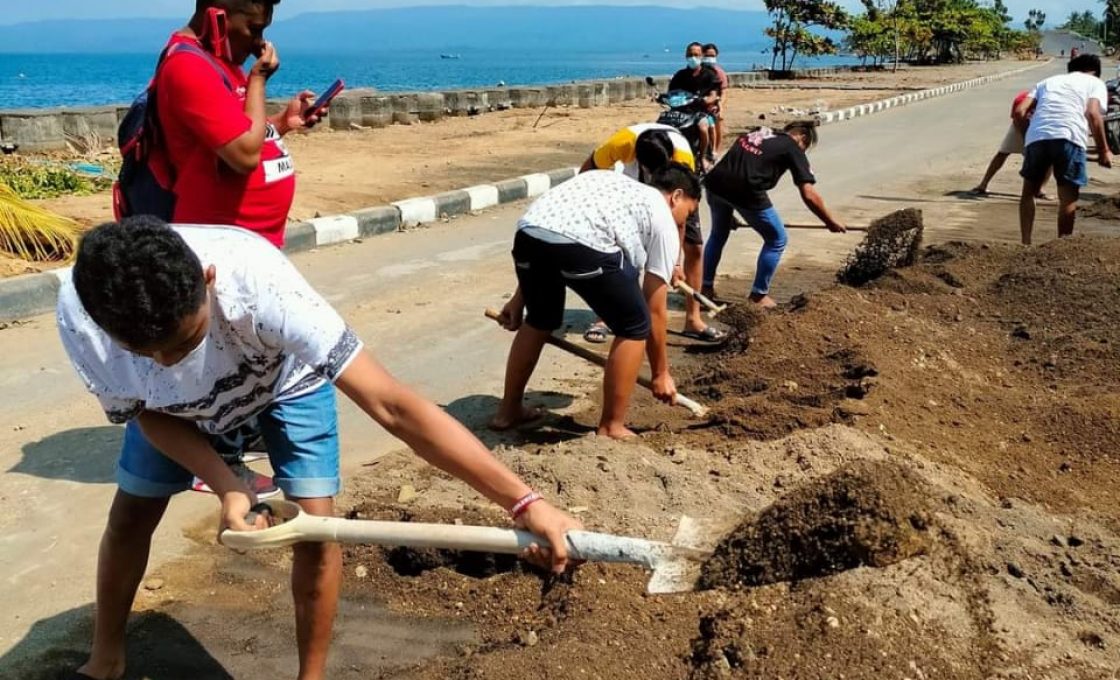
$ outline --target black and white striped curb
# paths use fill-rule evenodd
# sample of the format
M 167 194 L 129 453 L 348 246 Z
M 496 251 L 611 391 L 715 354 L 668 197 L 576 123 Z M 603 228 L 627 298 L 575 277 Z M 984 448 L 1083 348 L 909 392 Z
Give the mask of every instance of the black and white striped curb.
M 538 196 L 575 176 L 578 168 L 561 168 L 549 172 L 530 174 L 492 184 L 485 184 L 425 197 L 407 199 L 384 206 L 365 209 L 341 215 L 317 218 L 287 226 L 285 252 L 294 253 L 402 230 Z M 54 310 L 60 285 L 69 278 L 71 269 L 67 267 L 40 274 L 22 276 L 0 281 L 0 321 L 20 319 Z
M 915 103 L 977 88 L 1050 64 L 1053 60 L 1048 60 L 1024 68 L 977 78 L 869 103 L 858 105 L 844 109 L 817 114 L 817 120 L 821 126 L 876 114 L 891 109 L 909 105 Z

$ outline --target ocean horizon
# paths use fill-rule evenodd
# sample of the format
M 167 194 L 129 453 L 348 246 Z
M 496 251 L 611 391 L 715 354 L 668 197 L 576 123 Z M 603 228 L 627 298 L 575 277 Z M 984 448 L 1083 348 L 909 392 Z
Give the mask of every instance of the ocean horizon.
M 342 53 L 286 51 L 280 46 L 282 68 L 269 82 L 269 98 L 289 97 L 304 89 L 321 91 L 337 78 L 343 78 L 349 88 L 373 88 L 385 92 L 437 90 L 558 83 L 581 80 L 668 74 L 684 66 L 679 49 L 622 50 L 609 52 L 563 50 L 555 52 L 516 50 L 509 50 L 466 48 L 412 51 L 402 60 L 400 50 L 376 50 Z M 0 54 L 0 110 L 116 105 L 130 103 L 147 85 L 154 69 L 157 53 L 70 54 Z M 720 64 L 728 71 L 745 71 L 769 67 L 769 55 L 762 43 L 756 48 L 723 51 Z M 854 57 L 836 56 L 798 61 L 799 68 L 857 63 Z

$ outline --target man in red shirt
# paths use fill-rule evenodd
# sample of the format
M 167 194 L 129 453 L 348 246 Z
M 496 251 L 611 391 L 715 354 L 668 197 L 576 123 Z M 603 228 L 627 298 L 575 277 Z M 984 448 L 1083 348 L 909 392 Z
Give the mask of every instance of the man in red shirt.
M 263 38 L 279 0 L 198 0 L 196 11 L 189 24 L 171 37 L 169 44 L 186 43 L 200 47 L 212 57 L 208 60 L 191 49 L 172 52 L 159 70 L 156 82 L 157 111 L 169 162 L 174 171 L 175 223 L 235 225 L 257 232 L 278 247 L 283 247 L 286 222 L 295 192 L 294 164 L 281 138 L 314 122 L 303 120 L 314 94 L 302 92 L 278 116 L 266 117 L 266 81 L 281 65 L 275 48 Z M 226 36 L 217 35 L 209 16 L 217 9 L 226 12 Z M 241 66 L 252 56 L 258 57 L 247 76 Z
M 1011 154 L 1023 155 L 1025 150 L 1025 137 L 1026 131 L 1014 123 L 1014 114 L 1019 105 L 1027 99 L 1030 93 L 1024 90 L 1015 97 L 1011 111 L 1012 122 L 998 150 L 991 160 L 982 181 L 970 193 L 976 196 L 983 197 L 988 195 L 988 188 L 991 181 L 1002 168 Z M 1047 199 L 1046 195 L 1040 191 L 1036 198 Z

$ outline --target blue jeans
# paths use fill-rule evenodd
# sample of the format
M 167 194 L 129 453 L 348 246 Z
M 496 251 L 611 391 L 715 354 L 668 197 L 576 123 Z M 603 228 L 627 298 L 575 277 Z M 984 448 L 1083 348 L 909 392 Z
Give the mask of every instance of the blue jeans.
M 704 270 L 703 283 L 705 287 L 713 287 L 719 264 L 734 224 L 733 215 L 737 210 L 752 228 L 763 238 L 764 244 L 758 259 L 755 278 L 751 293 L 755 295 L 769 295 L 772 280 L 778 268 L 788 241 L 786 229 L 778 212 L 772 207 L 762 210 L 749 210 L 739 209 L 709 192 L 708 197 L 712 223 L 704 254 Z
M 274 473 L 274 482 L 287 496 L 295 498 L 329 498 L 337 495 L 341 486 L 336 402 L 334 386 L 328 383 L 316 390 L 286 401 L 273 403 L 258 416 L 258 424 L 264 439 Z M 117 471 L 118 488 L 131 495 L 146 498 L 165 498 L 189 489 L 193 479 L 193 474 L 165 456 L 144 437 L 138 422 L 134 419 L 127 424 Z M 212 445 L 220 454 L 231 455 L 236 446 L 228 436 L 211 436 Z

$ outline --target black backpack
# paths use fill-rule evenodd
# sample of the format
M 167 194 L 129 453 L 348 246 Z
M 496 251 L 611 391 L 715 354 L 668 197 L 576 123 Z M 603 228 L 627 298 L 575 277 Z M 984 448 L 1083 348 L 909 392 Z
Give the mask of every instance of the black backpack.
M 117 220 L 136 215 L 152 215 L 169 222 L 173 219 L 176 198 L 172 190 L 175 179 L 175 172 L 168 159 L 159 125 L 157 106 L 156 88 L 161 68 L 170 57 L 181 52 L 197 55 L 211 65 L 231 92 L 234 88 L 227 74 L 212 56 L 197 46 L 189 43 L 175 43 L 161 53 L 154 76 L 147 89 L 136 98 L 118 128 L 118 144 L 122 157 L 122 164 L 118 179 L 113 188 L 114 212 Z

